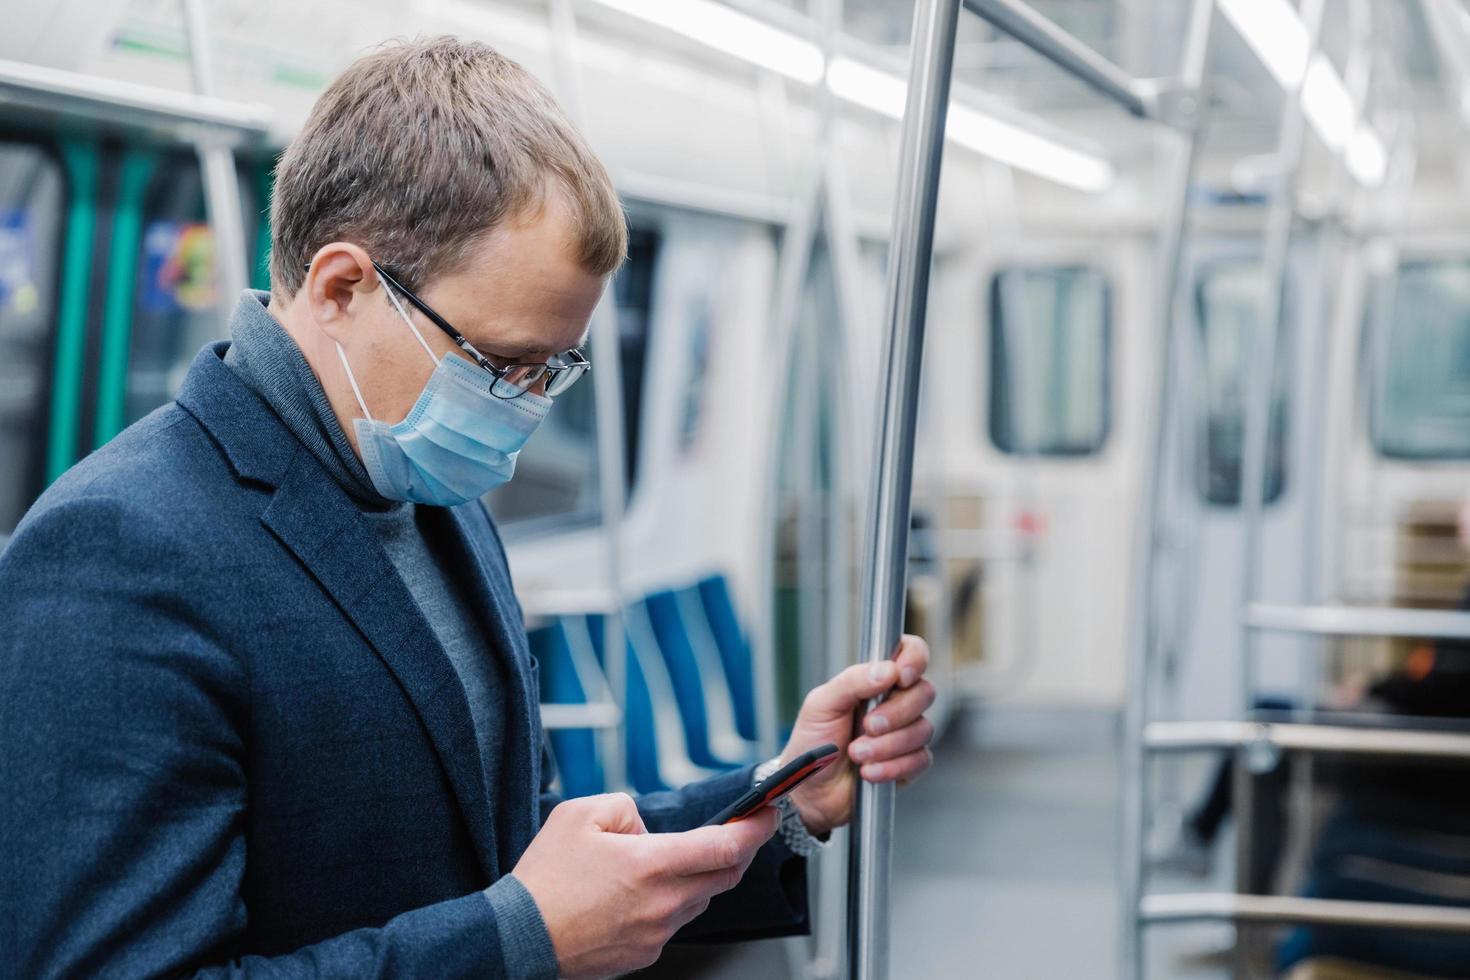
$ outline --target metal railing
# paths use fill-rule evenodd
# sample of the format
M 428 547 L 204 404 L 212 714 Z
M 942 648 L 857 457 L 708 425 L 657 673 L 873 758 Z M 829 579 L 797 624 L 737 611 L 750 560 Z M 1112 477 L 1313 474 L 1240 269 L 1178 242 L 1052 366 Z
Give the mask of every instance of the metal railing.
M 164 131 L 183 139 L 203 138 L 235 145 L 253 145 L 265 140 L 272 115 L 270 108 L 262 104 L 238 102 L 115 79 L 109 79 L 43 66 L 0 59 L 0 99 L 6 106 Z
M 1318 637 L 1402 637 L 1461 640 L 1470 637 L 1470 613 L 1381 607 L 1351 607 L 1324 603 L 1318 596 L 1298 605 L 1256 601 L 1269 444 L 1268 432 L 1283 300 L 1282 278 L 1296 215 L 1296 176 L 1300 159 L 1304 123 L 1299 80 L 1285 92 L 1274 174 L 1276 184 L 1264 237 L 1260 315 L 1247 342 L 1250 361 L 1242 468 L 1243 556 L 1240 585 L 1239 655 L 1241 720 L 1148 723 L 1150 675 L 1158 650 L 1150 591 L 1159 529 L 1153 506 L 1164 478 L 1164 413 L 1174 405 L 1172 394 L 1181 381 L 1174 364 L 1165 353 L 1152 459 L 1147 460 L 1149 480 L 1141 511 L 1130 660 L 1124 804 L 1124 978 L 1143 975 L 1142 928 L 1146 925 L 1218 920 L 1237 924 L 1237 955 L 1249 950 L 1256 927 L 1275 924 L 1332 925 L 1470 933 L 1470 908 L 1248 894 L 1253 849 L 1248 768 L 1252 756 L 1275 757 L 1282 753 L 1409 759 L 1446 766 L 1470 766 L 1470 731 L 1435 729 L 1427 719 L 1417 728 L 1384 717 L 1305 709 L 1292 713 L 1290 721 L 1267 721 L 1252 708 L 1258 638 L 1266 632 Z M 1236 890 L 1198 894 L 1145 894 L 1143 840 L 1148 819 L 1145 762 L 1149 755 L 1221 750 L 1235 754 Z M 1300 11 L 1310 53 L 1315 52 L 1324 6 L 1322 0 L 1305 0 Z M 1202 36 L 1207 44 L 1213 1 L 1204 0 Z M 1325 493 L 1325 482 L 1312 473 L 1302 481 L 1314 493 Z M 1165 335 L 1171 345 L 1184 328 L 1176 321 Z M 1163 305 L 1165 312 L 1178 309 L 1171 294 Z
M 1146 81 L 1134 78 L 1019 0 L 964 0 L 964 7 L 1031 49 L 1136 116 L 1149 118 L 1157 115 L 1156 88 Z

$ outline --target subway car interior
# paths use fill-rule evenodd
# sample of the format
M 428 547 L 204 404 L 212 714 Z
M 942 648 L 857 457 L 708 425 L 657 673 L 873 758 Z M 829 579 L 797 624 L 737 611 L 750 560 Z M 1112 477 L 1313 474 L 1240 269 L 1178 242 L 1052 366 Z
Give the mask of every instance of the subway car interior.
M 541 718 L 565 797 L 673 788 L 776 755 L 812 686 L 916 633 L 931 647 L 933 769 L 907 787 L 862 787 L 856 821 L 809 862 L 810 935 L 717 946 L 669 945 L 649 977 L 920 977 L 1379 980 L 1470 976 L 1470 3 L 1459 0 L 62 0 L 0 0 L 0 549 L 49 484 L 175 396 L 199 348 L 222 338 L 241 289 L 270 290 L 271 201 L 277 162 L 333 76 L 387 39 L 447 35 L 487 42 L 540 78 L 607 168 L 627 217 L 628 254 L 590 320 L 590 379 L 564 395 L 518 457 L 514 480 L 488 494 L 539 670 Z

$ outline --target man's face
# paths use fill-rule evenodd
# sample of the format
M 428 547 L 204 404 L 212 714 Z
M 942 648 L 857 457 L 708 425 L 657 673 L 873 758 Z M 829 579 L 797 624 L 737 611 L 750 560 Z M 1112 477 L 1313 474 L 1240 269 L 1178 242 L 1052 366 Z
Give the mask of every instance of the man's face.
M 560 191 L 550 191 L 539 213 L 499 226 L 477 247 L 462 268 L 436 277 L 416 294 L 455 328 L 493 364 L 537 363 L 584 343 L 589 319 L 605 285 L 605 278 L 585 271 L 576 259 L 571 218 Z M 373 417 L 391 424 L 402 421 L 420 395 L 435 367 L 383 291 L 384 287 L 356 298 L 350 342 L 342 344 Z M 447 354 L 468 359 L 442 330 L 400 296 L 401 304 L 438 360 Z M 350 424 L 344 427 L 356 443 Z

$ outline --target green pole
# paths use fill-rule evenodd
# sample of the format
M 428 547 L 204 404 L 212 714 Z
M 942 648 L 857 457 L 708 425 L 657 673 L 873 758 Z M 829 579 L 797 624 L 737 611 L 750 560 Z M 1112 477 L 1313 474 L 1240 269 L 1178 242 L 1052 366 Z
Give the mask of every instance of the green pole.
M 134 308 L 134 294 L 139 254 L 141 248 L 144 194 L 156 165 L 154 154 L 130 148 L 122 159 L 118 196 L 109 249 L 100 366 L 100 376 L 94 442 L 99 448 L 123 428 L 126 411 L 127 374 Z
M 95 143 L 68 138 L 62 141 L 60 149 L 69 184 L 68 203 L 50 412 L 51 428 L 47 452 L 47 483 L 54 481 L 75 461 L 79 437 L 78 427 L 90 275 L 90 260 L 95 226 L 99 163 Z

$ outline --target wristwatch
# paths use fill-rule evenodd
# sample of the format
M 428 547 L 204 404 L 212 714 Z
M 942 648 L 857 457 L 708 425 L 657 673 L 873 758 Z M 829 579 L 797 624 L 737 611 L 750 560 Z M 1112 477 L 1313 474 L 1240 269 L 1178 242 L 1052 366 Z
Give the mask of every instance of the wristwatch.
M 784 796 L 774 803 L 780 817 L 778 834 L 791 852 L 800 857 L 811 857 L 828 846 L 829 841 L 818 838 L 807 829 L 798 811 L 789 796 Z M 757 785 L 780 769 L 783 760 L 777 757 L 758 765 L 753 773 L 752 786 Z

